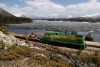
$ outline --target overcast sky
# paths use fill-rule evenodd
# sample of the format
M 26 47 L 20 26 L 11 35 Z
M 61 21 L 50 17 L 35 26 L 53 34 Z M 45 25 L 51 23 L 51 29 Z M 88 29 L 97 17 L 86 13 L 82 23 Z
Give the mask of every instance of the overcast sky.
M 0 7 L 4 9 L 13 14 L 20 14 L 30 16 L 55 16 L 60 15 L 71 16 L 76 17 L 74 16 L 78 17 L 76 16 L 82 16 L 94 14 L 100 14 L 100 1 L 98 0 L 0 0 Z

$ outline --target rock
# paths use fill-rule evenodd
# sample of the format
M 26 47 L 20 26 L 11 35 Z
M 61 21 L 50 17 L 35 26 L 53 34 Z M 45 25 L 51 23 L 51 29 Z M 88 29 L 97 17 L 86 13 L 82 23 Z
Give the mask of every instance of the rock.
M 91 67 L 98 67 L 93 63 L 88 63 L 88 66 Z
M 23 41 L 20 41 L 20 44 L 18 45 L 23 46 L 27 46 L 28 48 L 28 44 Z
M 8 44 L 11 45 L 12 45 L 12 42 L 10 38 L 6 36 L 4 37 L 2 38 L 4 38 L 3 41 Z
M 4 32 L 0 31 L 0 37 L 5 37 L 6 35 L 2 33 Z
M 0 40 L 5 42 L 6 43 L 10 45 L 11 43 L 12 45 L 12 42 L 9 37 L 2 33 L 4 32 L 0 31 Z
M 88 64 L 84 64 L 84 67 L 89 67 Z
M 76 63 L 75 62 L 75 67 L 85 67 L 81 65 L 82 64 Z
M 23 41 L 21 41 L 17 39 L 13 39 L 12 42 L 14 44 L 20 46 L 28 46 L 28 44 Z
M 16 39 L 14 35 L 11 33 L 7 35 L 11 40 Z
M 7 53 L 7 50 L 5 49 L 0 49 L 0 53 Z
M 5 42 L 6 44 L 11 45 L 16 44 L 14 45 L 24 46 L 28 46 L 28 44 L 23 41 L 21 41 L 15 38 L 11 33 L 7 35 L 3 34 L 2 30 L 1 32 L 0 30 L 0 40 Z

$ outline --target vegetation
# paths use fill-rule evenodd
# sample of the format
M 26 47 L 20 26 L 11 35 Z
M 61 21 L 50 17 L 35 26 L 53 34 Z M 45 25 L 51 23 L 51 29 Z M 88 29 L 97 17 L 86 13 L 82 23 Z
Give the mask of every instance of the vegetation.
M 30 43 L 27 37 L 25 43 L 27 43 L 30 47 Z
M 100 18 L 94 18 L 96 19 L 92 18 L 85 18 L 81 17 L 78 17 L 74 18 L 51 18 L 46 20 L 53 21 L 68 21 L 81 22 L 100 22 Z
M 85 62 L 88 63 L 93 63 L 97 65 L 98 66 L 100 65 L 99 61 L 100 63 L 100 57 L 99 59 L 100 56 L 98 55 L 99 56 L 95 55 L 96 53 L 95 51 L 94 55 L 88 56 L 88 57 Z
M 23 59 L 27 57 L 29 60 L 26 62 L 24 63 L 27 63 L 27 66 L 29 63 L 29 67 L 30 67 L 31 64 L 36 67 L 39 65 L 42 67 L 52 67 L 50 66 L 55 67 L 71 67 L 67 62 L 60 57 L 55 53 L 48 51 L 44 51 L 43 49 L 43 51 L 35 49 L 31 48 L 33 49 L 31 49 L 27 47 L 20 47 L 20 48 L 12 50 L 11 50 L 7 53 L 0 53 L 0 61 L 4 60 L 2 61 L 9 60 L 19 60 Z M 40 55 L 43 54 L 44 54 L 44 56 Z M 24 60 L 22 61 L 24 62 Z
M 20 47 L 13 44 L 8 44 L 6 43 L 2 40 L 0 40 L 0 49 L 5 49 L 5 46 L 7 50 L 11 50 L 10 49 L 12 50 L 17 49 Z
M 4 41 L 0 41 L 0 49 L 4 49 L 6 44 L 5 45 Z
M 76 52 L 77 57 L 75 58 L 79 59 L 80 55 L 81 55 L 82 51 L 80 48 L 79 51 Z
M 10 24 L 14 24 L 27 23 L 32 22 L 32 19 L 28 18 L 16 17 L 11 16 L 7 16 L 0 14 L 0 25 Z
M 5 26 L 0 26 L 0 32 L 1 30 L 4 34 L 8 34 L 9 32 Z
M 88 41 L 94 41 L 94 40 L 91 35 L 91 33 L 88 33 L 86 37 L 85 35 L 85 40 Z

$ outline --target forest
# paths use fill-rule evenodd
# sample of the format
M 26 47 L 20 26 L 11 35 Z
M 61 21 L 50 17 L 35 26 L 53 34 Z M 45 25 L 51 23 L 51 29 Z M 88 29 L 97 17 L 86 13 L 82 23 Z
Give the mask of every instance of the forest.
M 11 16 L 7 16 L 0 14 L 0 25 L 13 24 L 28 23 L 32 22 L 32 19 L 28 18 L 19 17 Z
M 53 21 L 68 21 L 81 22 L 100 22 L 100 18 L 87 18 L 81 17 L 78 17 L 74 18 L 51 18 L 46 20 Z

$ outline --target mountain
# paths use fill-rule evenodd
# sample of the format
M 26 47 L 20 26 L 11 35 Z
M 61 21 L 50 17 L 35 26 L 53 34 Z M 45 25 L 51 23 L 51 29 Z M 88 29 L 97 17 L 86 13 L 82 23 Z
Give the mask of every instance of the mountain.
M 100 18 L 100 14 L 92 14 L 90 15 L 86 15 L 82 17 L 88 18 L 92 18 L 97 19 L 95 18 Z
M 12 14 L 17 17 L 22 17 L 22 15 L 20 14 Z
M 0 14 L 7 16 L 13 16 L 13 17 L 15 16 L 5 10 L 1 8 L 0 9 Z
M 56 16 L 51 16 L 51 18 L 68 18 L 68 16 L 64 15 L 60 15 Z
M 32 19 L 31 18 L 21 17 L 17 17 L 13 15 L 5 10 L 1 8 L 0 9 L 0 25 L 13 24 L 28 23 L 32 22 Z

